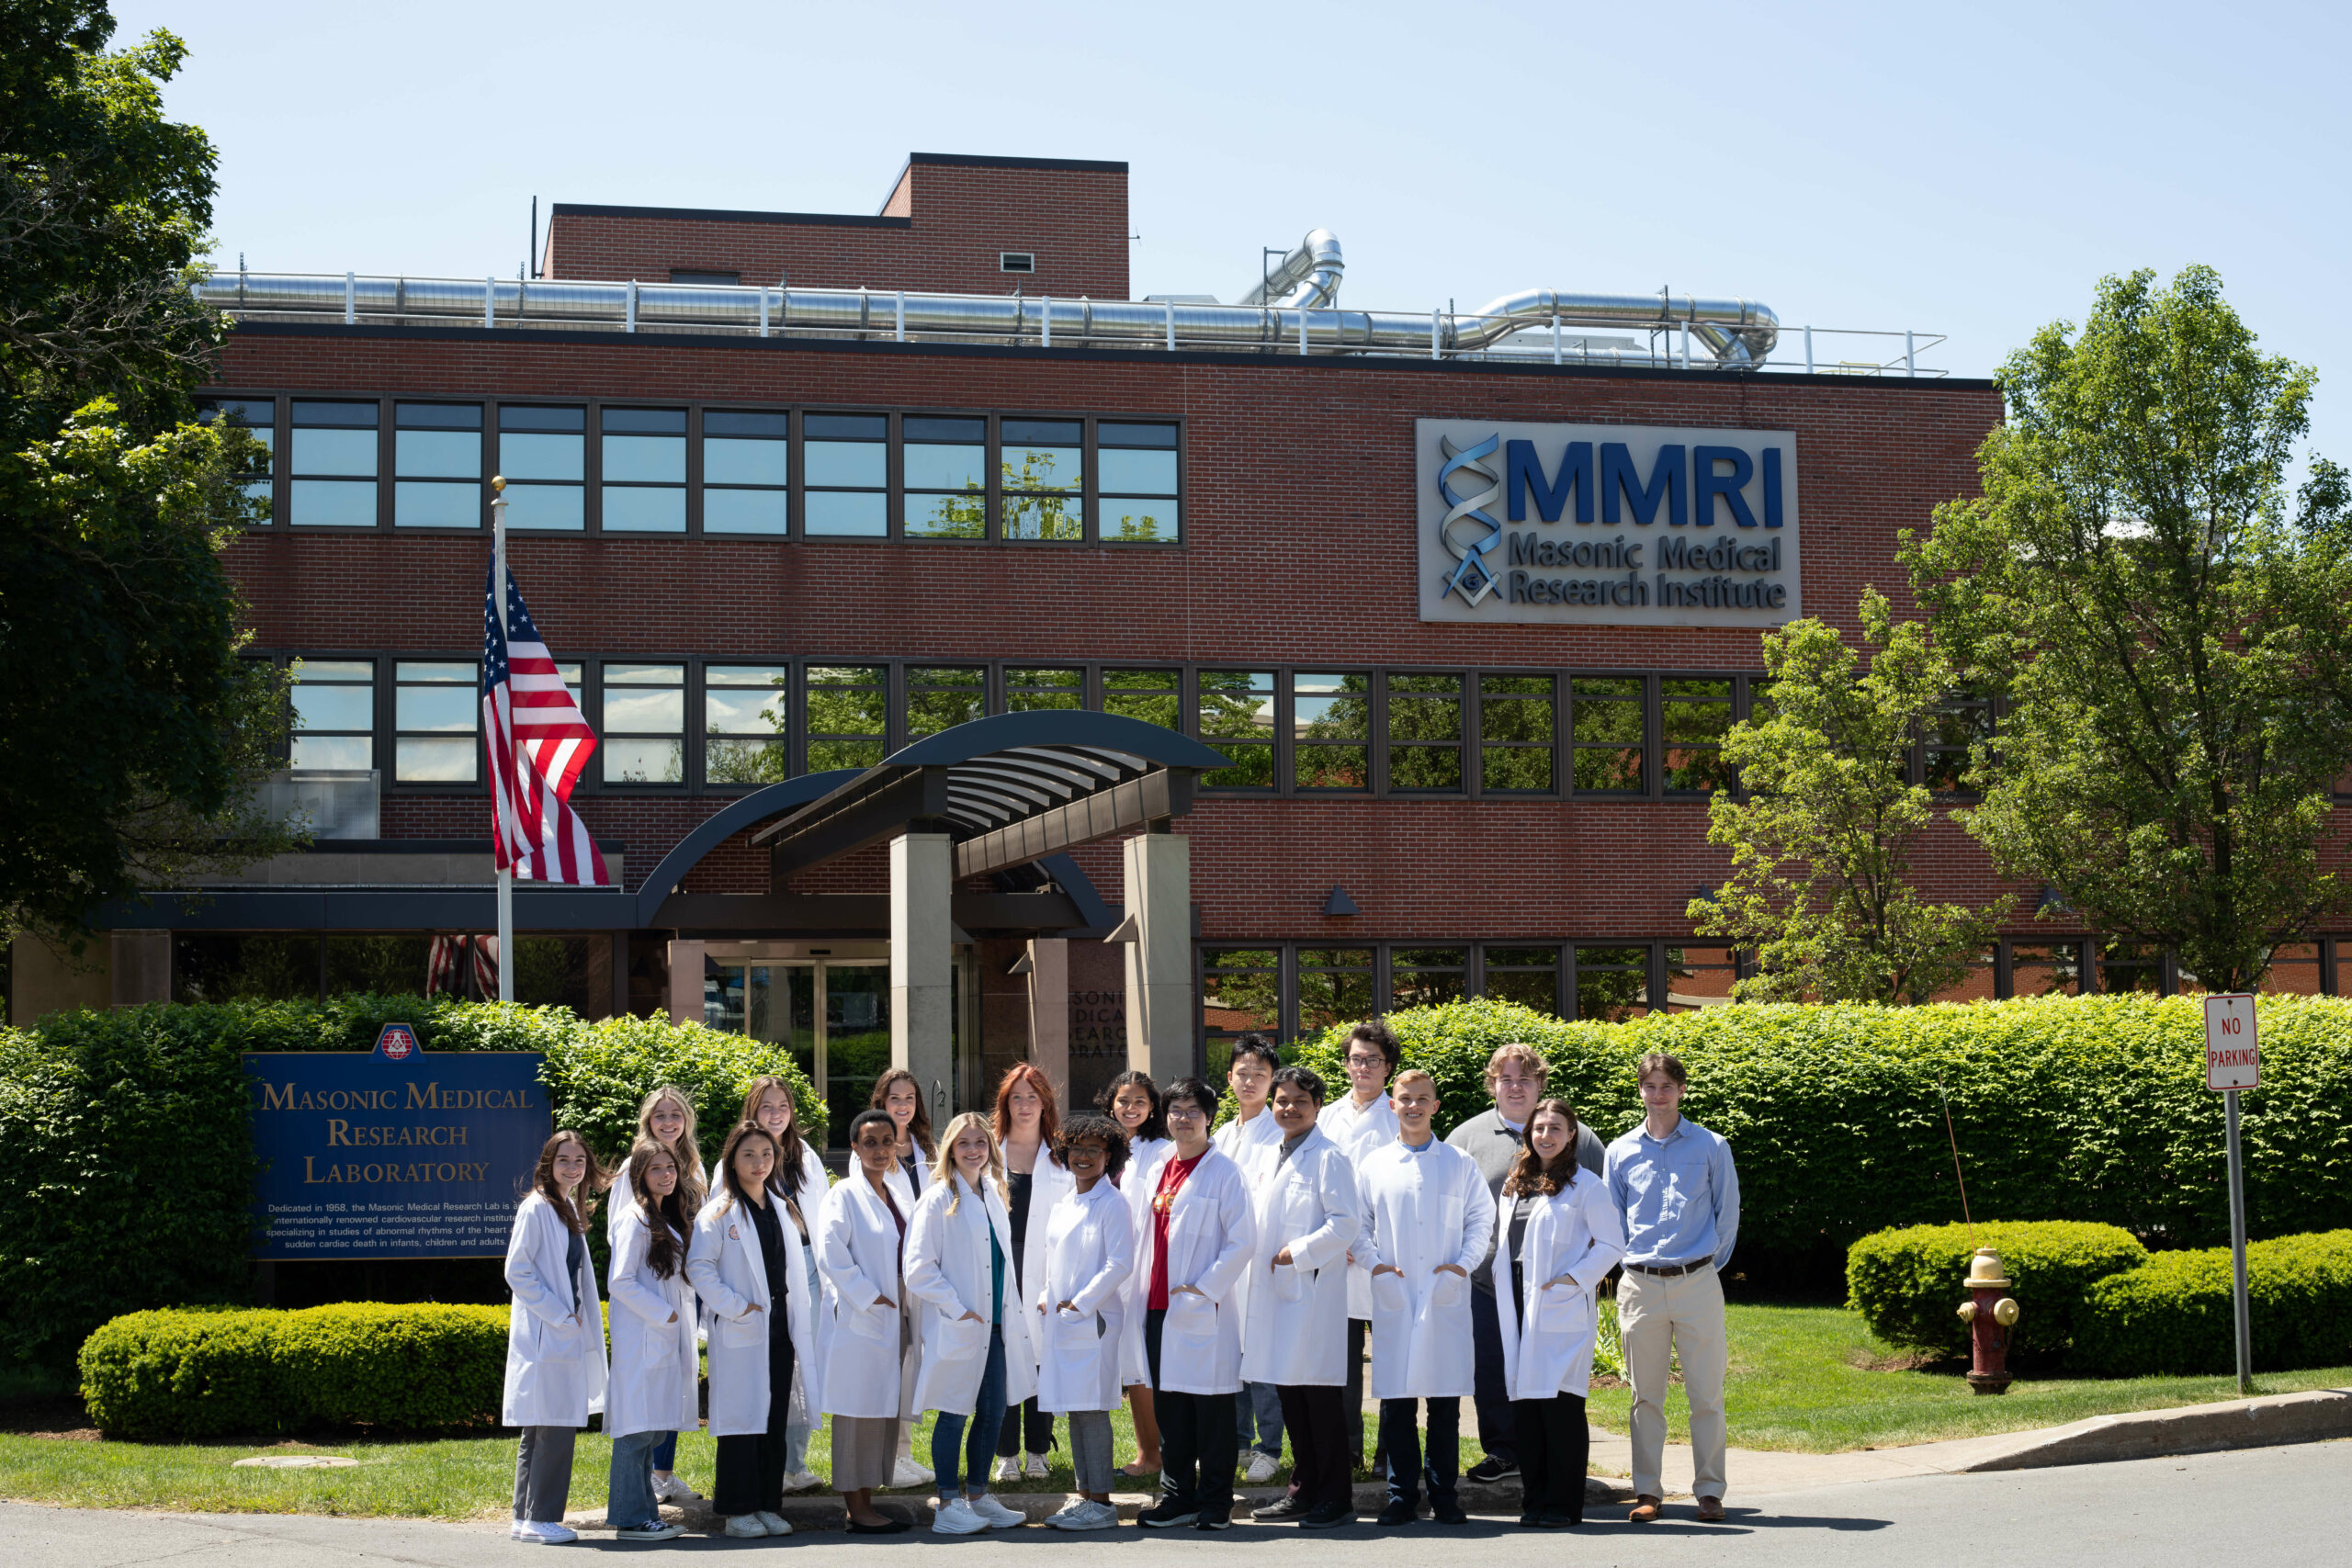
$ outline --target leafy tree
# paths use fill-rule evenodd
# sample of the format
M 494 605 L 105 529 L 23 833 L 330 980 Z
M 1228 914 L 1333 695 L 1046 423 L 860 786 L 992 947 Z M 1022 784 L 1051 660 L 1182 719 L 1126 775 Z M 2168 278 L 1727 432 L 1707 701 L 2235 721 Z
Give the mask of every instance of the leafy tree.
M 1931 533 L 1908 539 L 1902 554 L 1939 648 L 1965 675 L 2007 697 L 1999 730 L 1974 746 L 1970 777 L 1984 798 L 1967 822 L 2004 875 L 2045 884 L 2096 930 L 2132 945 L 2173 948 L 2184 970 L 2212 989 L 2251 988 L 2279 945 L 2302 940 L 2345 900 L 2341 876 L 2322 863 L 2335 783 L 2352 756 L 2345 473 L 2321 462 L 2291 514 L 2283 477 L 2306 423 L 2313 371 L 2261 351 L 2209 268 L 2190 266 L 2162 288 L 2150 271 L 2102 281 L 2088 323 L 2049 325 L 1999 373 L 2009 417 L 1979 448 L 1982 496 L 1939 506 Z
M 1915 850 L 1937 814 L 1928 789 L 1908 782 L 1913 742 L 1954 683 L 1954 671 L 1917 622 L 1894 623 L 1885 598 L 1867 589 L 1860 607 L 1865 642 L 1874 650 L 1867 671 L 1835 627 L 1806 618 L 1763 635 L 1763 656 L 1773 683 L 1764 710 L 1725 731 L 1722 754 L 1749 791 L 1745 800 L 1725 790 L 1711 797 L 1709 840 L 1732 851 L 1732 877 L 1713 896 L 1691 900 L 1686 910 L 1698 934 L 1723 937 L 1755 952 L 1758 973 L 1737 982 L 1734 993 L 1742 1000 L 1921 1001 L 1959 983 L 2007 912 L 2007 899 L 1983 910 L 1928 901 L 1917 890 L 1911 874 Z
M 253 779 L 274 763 L 285 704 L 277 675 L 240 656 L 240 605 L 220 558 L 254 507 L 242 486 L 262 463 L 260 445 L 241 429 L 196 423 L 191 392 L 206 378 L 226 323 L 189 294 L 209 219 L 214 154 L 201 130 L 164 119 L 159 89 L 179 66 L 184 46 L 161 31 L 126 51 L 101 53 L 115 24 L 102 6 L 28 0 L 0 12 L 0 927 L 75 942 L 94 905 L 191 871 L 243 863 L 290 840 L 251 804 Z

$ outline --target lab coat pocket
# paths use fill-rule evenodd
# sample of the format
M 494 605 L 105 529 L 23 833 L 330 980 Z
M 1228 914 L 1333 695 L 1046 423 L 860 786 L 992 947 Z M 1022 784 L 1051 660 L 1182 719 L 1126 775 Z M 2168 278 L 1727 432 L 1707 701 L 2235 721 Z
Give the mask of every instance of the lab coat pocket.
M 538 1347 L 543 1355 L 551 1359 L 573 1356 L 579 1354 L 582 1337 L 582 1325 L 568 1317 L 550 1323 L 543 1319 L 534 1319 Z
M 718 1319 L 719 1339 L 724 1347 L 733 1349 L 746 1349 L 756 1346 L 767 1334 L 766 1313 L 747 1311 L 741 1316 Z
M 940 1359 L 944 1361 L 960 1361 L 978 1356 L 985 1347 L 988 1325 L 974 1319 L 948 1316 L 943 1312 L 937 1337 Z
M 1182 1342 L 1194 1347 L 1215 1342 L 1217 1333 L 1217 1316 L 1216 1303 L 1195 1291 L 1172 1294 L 1163 1328 Z
M 1464 1276 L 1451 1271 L 1440 1271 L 1435 1274 L 1430 1299 L 1431 1307 L 1439 1309 L 1450 1308 L 1463 1300 L 1468 1290 L 1468 1282 Z
M 1594 1315 L 1592 1298 L 1572 1280 L 1549 1285 L 1543 1290 L 1539 1301 L 1538 1326 L 1546 1334 L 1570 1337 L 1580 1337 L 1592 1327 Z
M 1053 1346 L 1057 1357 L 1069 1363 L 1086 1364 L 1100 1348 L 1101 1329 L 1097 1314 L 1093 1313 L 1057 1310 L 1048 1314 Z
M 1295 1303 L 1304 1299 L 1307 1293 L 1308 1273 L 1294 1264 L 1275 1264 L 1272 1269 L 1275 1300 L 1282 1304 Z
M 837 1316 L 837 1322 L 845 1325 L 853 1332 L 867 1339 L 882 1342 L 895 1336 L 896 1307 L 884 1307 L 870 1303 L 854 1305 L 845 1302 Z
M 1371 1280 L 1374 1311 L 1385 1315 L 1402 1314 L 1409 1310 L 1409 1300 L 1403 1275 L 1393 1271 L 1376 1273 Z

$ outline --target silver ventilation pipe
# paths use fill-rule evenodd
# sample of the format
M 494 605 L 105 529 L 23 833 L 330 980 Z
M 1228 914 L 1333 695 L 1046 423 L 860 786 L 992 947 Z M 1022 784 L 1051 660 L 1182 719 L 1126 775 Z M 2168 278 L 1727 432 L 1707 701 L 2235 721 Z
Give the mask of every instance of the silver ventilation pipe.
M 193 286 L 198 299 L 246 317 L 487 325 L 538 330 L 730 331 L 760 335 L 810 333 L 873 339 L 962 338 L 1023 344 L 1441 356 L 1492 352 L 1516 335 L 1544 328 L 1687 332 L 1716 368 L 1762 364 L 1777 343 L 1778 318 L 1757 300 L 1657 294 L 1620 296 L 1532 290 L 1502 297 L 1471 314 L 1363 311 L 1288 303 L 1216 305 L 896 291 L 558 280 L 444 279 L 238 273 L 209 277 Z M 1336 289 L 1340 269 L 1336 240 L 1322 248 L 1312 234 L 1301 249 L 1317 264 L 1286 287 L 1289 294 Z M 1673 365 L 1680 356 L 1669 349 L 1585 349 L 1566 355 L 1581 362 Z M 1538 341 L 1513 346 L 1519 357 L 1538 357 Z
M 1335 305 L 1345 266 L 1339 238 L 1327 230 L 1318 229 L 1310 231 L 1272 273 L 1243 293 L 1236 303 L 1245 306 L 1283 306 L 1325 307 Z

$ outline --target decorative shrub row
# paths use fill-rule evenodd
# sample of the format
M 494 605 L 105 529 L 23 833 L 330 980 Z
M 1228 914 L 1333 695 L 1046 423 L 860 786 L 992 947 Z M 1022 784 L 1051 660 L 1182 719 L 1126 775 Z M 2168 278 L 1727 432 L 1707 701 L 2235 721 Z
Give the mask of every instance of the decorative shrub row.
M 626 1152 L 640 1097 L 661 1082 L 676 1082 L 694 1097 L 702 1127 L 722 1133 L 733 1121 L 750 1080 L 772 1073 L 791 1081 L 809 1125 L 821 1125 L 824 1111 L 785 1046 L 691 1024 L 628 1017 L 586 1023 L 565 1010 L 350 995 L 329 1002 L 175 1005 L 54 1014 L 29 1029 L 0 1031 L 0 1236 L 1 1360 L 31 1359 L 63 1367 L 94 1328 L 129 1309 L 248 1302 L 254 1177 L 243 1052 L 368 1051 L 386 1021 L 412 1023 L 427 1051 L 538 1051 L 557 1123 L 580 1127 L 604 1156 Z
M 2012 1284 L 2007 1291 L 2024 1308 L 2012 1337 L 2012 1349 L 2025 1356 L 2062 1357 L 2075 1341 L 2096 1287 L 2110 1277 L 2141 1269 L 2151 1256 L 2132 1234 L 2103 1223 L 2057 1222 L 1915 1226 L 1879 1232 L 1857 1241 L 1848 1252 L 1849 1300 L 1875 1335 L 1895 1346 L 1957 1356 L 1967 1351 L 1970 1331 L 1955 1309 L 1970 1296 L 1963 1287 L 1974 1247 L 1996 1247 Z
M 2224 1247 L 2156 1254 L 2143 1267 L 2099 1280 L 2091 1289 L 2068 1369 L 2089 1374 L 2117 1376 L 2228 1372 L 2235 1369 L 2232 1254 Z M 2352 1229 L 2248 1244 L 2248 1299 L 2253 1362 L 2258 1371 L 2352 1365 Z
M 499 1415 L 507 1337 L 507 1309 L 489 1306 L 352 1303 L 294 1311 L 212 1309 L 145 1311 L 117 1317 L 90 1335 L 80 1351 L 81 1387 L 91 1418 L 109 1436 L 146 1439 L 289 1433 L 319 1423 L 414 1431 L 495 1425 Z

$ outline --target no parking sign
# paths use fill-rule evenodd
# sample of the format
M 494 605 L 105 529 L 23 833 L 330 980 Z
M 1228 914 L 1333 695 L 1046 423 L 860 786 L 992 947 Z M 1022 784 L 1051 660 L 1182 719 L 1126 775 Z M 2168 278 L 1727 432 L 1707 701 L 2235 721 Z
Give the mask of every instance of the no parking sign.
M 2214 1092 L 2259 1089 L 2260 1085 L 2260 1055 L 2255 996 L 2248 994 L 2216 994 L 2204 998 L 2207 1088 Z

